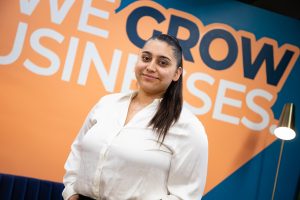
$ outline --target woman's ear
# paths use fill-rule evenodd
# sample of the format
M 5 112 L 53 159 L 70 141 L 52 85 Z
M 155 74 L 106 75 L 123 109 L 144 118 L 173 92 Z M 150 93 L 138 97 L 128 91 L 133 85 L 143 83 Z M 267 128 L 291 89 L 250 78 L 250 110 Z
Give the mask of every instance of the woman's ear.
M 173 79 L 173 81 L 177 81 L 180 77 L 183 71 L 182 67 L 178 67 L 175 72 Z

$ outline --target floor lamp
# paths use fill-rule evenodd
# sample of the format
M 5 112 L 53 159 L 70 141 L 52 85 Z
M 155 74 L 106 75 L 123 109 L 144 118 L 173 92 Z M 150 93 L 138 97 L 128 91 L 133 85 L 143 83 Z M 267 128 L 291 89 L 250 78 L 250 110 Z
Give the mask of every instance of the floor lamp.
M 284 146 L 284 141 L 287 140 L 291 140 L 295 138 L 296 134 L 294 130 L 295 128 L 295 105 L 292 103 L 286 103 L 283 108 L 280 117 L 277 128 L 274 131 L 275 136 L 280 139 L 281 139 L 281 144 L 279 156 L 276 173 L 273 188 L 272 196 L 272 200 L 274 200 L 275 193 L 277 184 L 278 174 L 280 166 L 281 159 Z

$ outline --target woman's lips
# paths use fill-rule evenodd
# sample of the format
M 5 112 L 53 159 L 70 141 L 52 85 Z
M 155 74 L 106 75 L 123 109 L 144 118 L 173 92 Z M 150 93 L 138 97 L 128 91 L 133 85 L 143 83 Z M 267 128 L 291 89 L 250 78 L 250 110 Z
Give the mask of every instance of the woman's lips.
M 153 79 L 157 79 L 159 78 L 148 74 L 142 74 L 142 76 L 146 77 L 144 78 Z

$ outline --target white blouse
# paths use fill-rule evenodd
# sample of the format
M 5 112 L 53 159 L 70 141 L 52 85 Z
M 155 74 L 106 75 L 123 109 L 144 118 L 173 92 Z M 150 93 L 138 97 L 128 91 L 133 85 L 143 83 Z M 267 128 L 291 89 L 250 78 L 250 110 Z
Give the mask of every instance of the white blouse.
M 128 109 L 133 93 L 127 94 L 118 93 L 105 96 L 96 104 L 89 114 L 84 124 L 72 145 L 70 154 L 65 164 L 66 173 L 63 180 L 65 187 L 63 194 L 64 199 L 68 199 L 72 194 L 81 194 L 95 199 L 104 200 L 156 200 L 160 199 L 167 200 L 197 200 L 201 199 L 203 193 L 206 180 L 208 159 L 208 143 L 206 134 L 203 125 L 194 115 L 184 108 L 181 113 L 179 120 L 171 127 L 164 141 L 163 145 L 157 142 L 157 135 L 153 132 L 152 128 L 147 126 L 157 110 L 160 100 L 157 99 L 140 111 L 125 125 L 125 120 L 127 115 Z

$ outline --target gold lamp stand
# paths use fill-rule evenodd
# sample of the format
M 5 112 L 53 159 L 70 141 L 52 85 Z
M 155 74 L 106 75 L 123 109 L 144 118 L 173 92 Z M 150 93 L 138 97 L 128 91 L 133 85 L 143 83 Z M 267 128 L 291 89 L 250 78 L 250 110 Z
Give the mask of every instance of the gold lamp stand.
M 295 138 L 296 134 L 294 130 L 295 124 L 295 105 L 292 103 L 286 103 L 284 106 L 280 116 L 279 122 L 277 127 L 274 131 L 275 136 L 280 139 L 281 139 L 281 144 L 278 162 L 277 165 L 276 173 L 273 188 L 272 196 L 272 200 L 274 200 L 277 185 L 277 181 L 279 172 L 282 155 L 285 140 L 291 140 Z

